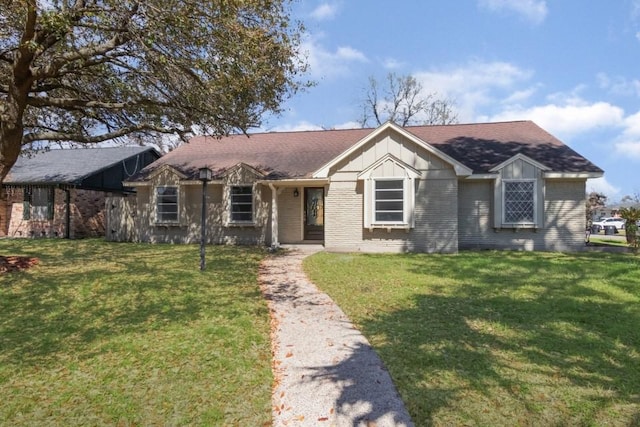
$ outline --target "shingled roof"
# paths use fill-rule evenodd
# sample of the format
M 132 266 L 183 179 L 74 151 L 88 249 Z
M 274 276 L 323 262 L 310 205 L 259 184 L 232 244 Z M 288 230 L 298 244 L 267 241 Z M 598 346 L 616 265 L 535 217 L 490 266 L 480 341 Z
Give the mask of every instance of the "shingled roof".
M 52 185 L 56 184 L 77 185 L 82 185 L 83 180 L 108 168 L 147 151 L 157 152 L 151 147 L 138 146 L 130 147 L 91 148 L 77 149 L 54 149 L 47 151 L 33 153 L 32 155 L 19 157 L 17 161 L 3 182 L 6 185 L 31 185 L 35 184 Z M 132 169 L 131 174 L 139 172 Z
M 133 177 L 127 181 L 143 181 L 158 167 L 169 165 L 191 178 L 196 178 L 198 168 L 206 166 L 213 170 L 215 176 L 219 177 L 228 169 L 240 163 L 244 163 L 264 173 L 267 179 L 300 178 L 310 178 L 313 173 L 370 134 L 375 129 L 351 129 L 345 130 L 258 133 L 249 135 L 233 135 L 219 139 L 208 137 L 196 137 L 142 170 L 141 174 Z M 587 172 L 602 173 L 601 169 L 531 121 L 515 121 L 511 122 L 438 126 L 411 126 L 404 129 L 473 170 L 473 174 L 482 174 L 519 153 L 523 154 L 557 172 Z

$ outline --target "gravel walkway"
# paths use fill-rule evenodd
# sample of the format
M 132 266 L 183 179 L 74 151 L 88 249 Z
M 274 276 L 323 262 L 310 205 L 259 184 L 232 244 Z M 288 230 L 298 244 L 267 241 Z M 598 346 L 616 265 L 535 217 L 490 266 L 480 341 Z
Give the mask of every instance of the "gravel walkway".
M 321 292 L 308 279 L 302 270 L 302 259 L 313 251 L 300 247 L 288 250 L 287 254 L 268 257 L 261 266 L 260 281 L 271 311 L 272 326 L 273 365 L 275 380 L 273 399 L 273 426 L 364 426 L 369 427 L 400 426 L 413 426 L 410 418 L 382 362 L 359 331 L 355 329 L 341 309 L 325 294 Z

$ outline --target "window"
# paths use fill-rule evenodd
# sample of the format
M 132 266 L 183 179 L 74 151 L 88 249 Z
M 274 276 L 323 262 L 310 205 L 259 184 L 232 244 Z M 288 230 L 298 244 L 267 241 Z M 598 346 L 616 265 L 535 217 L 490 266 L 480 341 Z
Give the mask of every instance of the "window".
M 230 218 L 231 222 L 253 222 L 253 190 L 252 186 L 232 186 L 230 189 Z
M 53 211 L 54 188 L 38 187 L 36 188 L 26 188 L 24 192 L 23 219 L 28 220 L 49 220 L 53 219 L 54 209 Z
M 534 224 L 536 219 L 535 211 L 536 207 L 536 202 L 535 198 L 536 190 L 535 180 L 505 181 L 503 183 L 503 204 L 504 208 L 503 213 L 503 222 L 506 224 Z
M 375 228 L 384 228 L 386 229 L 395 228 L 407 229 L 415 227 L 414 220 L 415 178 L 406 176 L 408 177 L 373 177 L 365 179 L 364 194 L 364 210 L 363 227 L 371 230 Z
M 375 186 L 374 199 L 375 197 L 374 220 L 377 223 L 402 223 L 404 220 L 404 180 L 398 179 L 393 180 L 375 180 Z
M 156 205 L 157 211 L 156 221 L 160 223 L 167 223 L 178 222 L 178 187 L 156 187 Z

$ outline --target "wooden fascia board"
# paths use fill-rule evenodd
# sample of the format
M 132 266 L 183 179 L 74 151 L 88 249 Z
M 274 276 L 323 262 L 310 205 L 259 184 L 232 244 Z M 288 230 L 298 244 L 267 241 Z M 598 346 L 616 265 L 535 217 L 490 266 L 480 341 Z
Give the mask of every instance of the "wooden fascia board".
M 500 176 L 496 173 L 493 173 L 489 174 L 473 174 L 464 178 L 466 180 L 490 180 L 498 178 Z
M 603 172 L 545 172 L 543 176 L 547 179 L 590 179 L 599 178 L 605 175 Z
M 327 178 L 319 178 L 295 179 L 291 179 L 269 180 L 262 180 L 256 181 L 260 184 L 268 185 L 271 184 L 277 187 L 286 187 L 305 186 L 309 186 L 326 185 L 331 181 Z

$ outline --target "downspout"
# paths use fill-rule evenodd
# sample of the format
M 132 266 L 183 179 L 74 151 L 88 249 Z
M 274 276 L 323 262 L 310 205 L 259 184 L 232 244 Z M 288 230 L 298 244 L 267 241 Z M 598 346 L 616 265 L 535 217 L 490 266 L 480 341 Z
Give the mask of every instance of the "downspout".
M 277 195 L 277 191 L 274 184 L 268 183 L 269 187 L 271 191 L 272 198 L 271 211 L 271 226 L 272 230 L 271 247 L 275 249 L 279 248 L 280 245 L 278 239 L 278 214 Z

